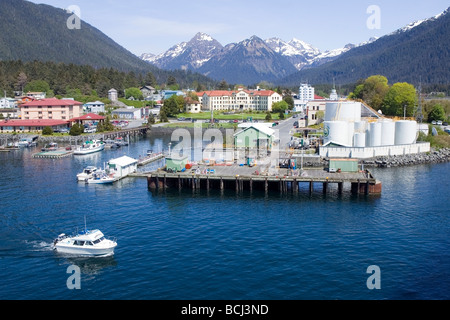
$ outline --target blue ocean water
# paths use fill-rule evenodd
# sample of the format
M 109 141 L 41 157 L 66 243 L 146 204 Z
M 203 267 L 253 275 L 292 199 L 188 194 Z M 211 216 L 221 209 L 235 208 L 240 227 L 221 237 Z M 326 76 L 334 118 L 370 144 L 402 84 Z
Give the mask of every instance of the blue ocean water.
M 171 190 L 166 192 L 153 193 L 148 190 L 146 179 L 128 178 L 113 185 L 87 185 L 76 182 L 75 175 L 88 165 L 102 166 L 108 160 L 125 154 L 135 157 L 142 155 L 149 149 L 156 151 L 167 148 L 168 138 L 152 137 L 139 140 L 122 149 L 85 156 L 76 156 L 56 160 L 32 158 L 33 149 L 0 154 L 0 299 L 180 299 L 184 300 L 211 299 L 241 300 L 364 299 L 450 299 L 450 212 L 448 208 L 450 189 L 448 178 L 450 163 L 399 168 L 373 169 L 374 174 L 383 184 L 382 196 L 351 196 L 348 186 L 342 196 L 333 191 L 324 196 L 319 187 L 311 196 L 306 185 L 297 196 L 245 191 L 239 194 L 232 190 L 214 191 Z M 77 258 L 60 255 L 51 250 L 52 240 L 60 233 L 69 233 L 84 226 L 84 216 L 89 228 L 99 228 L 107 235 L 117 237 L 119 243 L 114 256 L 99 258 Z M 68 278 L 67 267 L 75 265 L 81 268 L 81 290 L 69 290 L 66 284 Z M 366 269 L 373 264 L 380 268 L 380 289 L 369 290 L 366 283 L 370 275 Z M 161 165 L 156 163 L 146 169 Z

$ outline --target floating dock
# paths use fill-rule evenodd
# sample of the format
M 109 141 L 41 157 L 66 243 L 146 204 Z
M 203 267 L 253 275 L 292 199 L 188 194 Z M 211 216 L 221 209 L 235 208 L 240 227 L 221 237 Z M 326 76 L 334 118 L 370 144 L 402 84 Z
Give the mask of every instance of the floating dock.
M 59 149 L 58 150 L 48 151 L 43 151 L 35 154 L 34 153 L 32 157 L 35 158 L 42 158 L 55 159 L 64 158 L 72 155 L 73 154 L 73 150 Z
M 278 169 L 278 175 L 270 175 L 260 174 L 255 167 L 243 167 L 234 165 L 227 167 L 211 167 L 207 169 L 200 170 L 193 170 L 182 172 L 172 173 L 168 173 L 162 170 L 140 175 L 147 178 L 147 183 L 149 190 L 153 191 L 168 189 L 166 188 L 201 190 L 209 190 L 214 189 L 218 190 L 231 189 L 236 190 L 236 192 L 258 190 L 262 190 L 266 192 L 272 191 L 278 191 L 283 194 L 292 193 L 298 193 L 301 189 L 301 184 L 306 184 L 310 193 L 312 193 L 317 184 L 322 184 L 322 191 L 325 195 L 330 189 L 331 184 L 337 185 L 337 193 L 342 194 L 344 190 L 344 185 L 350 185 L 351 192 L 357 194 L 381 194 L 382 184 L 367 170 L 355 172 L 339 173 L 331 173 L 322 169 L 293 170 L 287 169 Z

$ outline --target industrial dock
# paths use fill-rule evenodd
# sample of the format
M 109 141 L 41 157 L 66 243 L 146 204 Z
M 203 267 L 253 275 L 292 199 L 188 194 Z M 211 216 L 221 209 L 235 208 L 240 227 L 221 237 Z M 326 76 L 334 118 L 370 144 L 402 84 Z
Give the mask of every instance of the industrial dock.
M 334 187 L 339 194 L 343 193 L 345 188 L 356 194 L 381 194 L 381 184 L 368 170 L 353 172 L 329 172 L 322 168 L 301 170 L 283 169 L 277 169 L 277 174 L 268 175 L 260 172 L 258 166 L 253 167 L 234 165 L 229 166 L 218 166 L 212 167 L 194 166 L 188 171 L 170 173 L 162 170 L 146 173 L 141 173 L 133 176 L 146 177 L 149 190 L 154 191 L 169 189 L 216 190 L 232 189 L 237 192 L 259 190 L 270 192 L 278 191 L 283 194 L 291 193 L 295 194 L 306 188 L 301 185 L 306 185 L 310 193 L 315 192 L 318 188 L 325 194 Z

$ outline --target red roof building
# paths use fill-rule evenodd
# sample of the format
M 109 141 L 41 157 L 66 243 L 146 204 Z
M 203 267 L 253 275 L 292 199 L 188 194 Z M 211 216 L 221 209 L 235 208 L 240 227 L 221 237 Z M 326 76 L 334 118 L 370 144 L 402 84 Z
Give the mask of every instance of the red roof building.
M 94 113 L 88 113 L 88 114 L 75 118 L 73 118 L 68 121 L 73 122 L 94 121 L 102 121 L 106 118 L 104 117 Z
M 202 104 L 204 110 L 242 111 L 244 110 L 267 111 L 271 111 L 273 102 L 274 103 L 282 101 L 282 96 L 276 92 L 269 90 L 260 89 L 254 90 L 246 90 L 242 88 L 236 91 L 221 90 L 205 91 L 203 94 Z
M 74 100 L 61 99 L 51 98 L 46 99 L 36 100 L 29 102 L 20 105 L 20 113 L 21 119 L 28 120 L 68 120 L 72 118 L 78 117 L 81 115 L 82 107 L 82 103 Z
M 45 127 L 51 127 L 52 129 L 67 128 L 69 124 L 68 121 L 60 120 L 51 120 L 48 119 L 44 120 L 4 120 L 0 121 L 0 133 L 7 132 L 26 132 L 41 131 Z

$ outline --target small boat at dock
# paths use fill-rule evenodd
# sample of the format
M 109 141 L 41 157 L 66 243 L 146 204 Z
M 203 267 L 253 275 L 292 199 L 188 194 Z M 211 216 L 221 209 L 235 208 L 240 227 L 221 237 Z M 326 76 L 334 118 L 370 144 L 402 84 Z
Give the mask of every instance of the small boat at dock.
M 85 168 L 84 169 L 81 173 L 77 174 L 77 180 L 80 181 L 85 181 L 90 178 L 92 178 L 93 173 L 97 172 L 98 168 L 94 166 L 89 166 Z
M 91 177 L 84 181 L 88 184 L 111 184 L 120 179 L 119 178 L 114 172 L 112 172 L 104 170 L 98 170 L 94 172 L 93 172 Z

